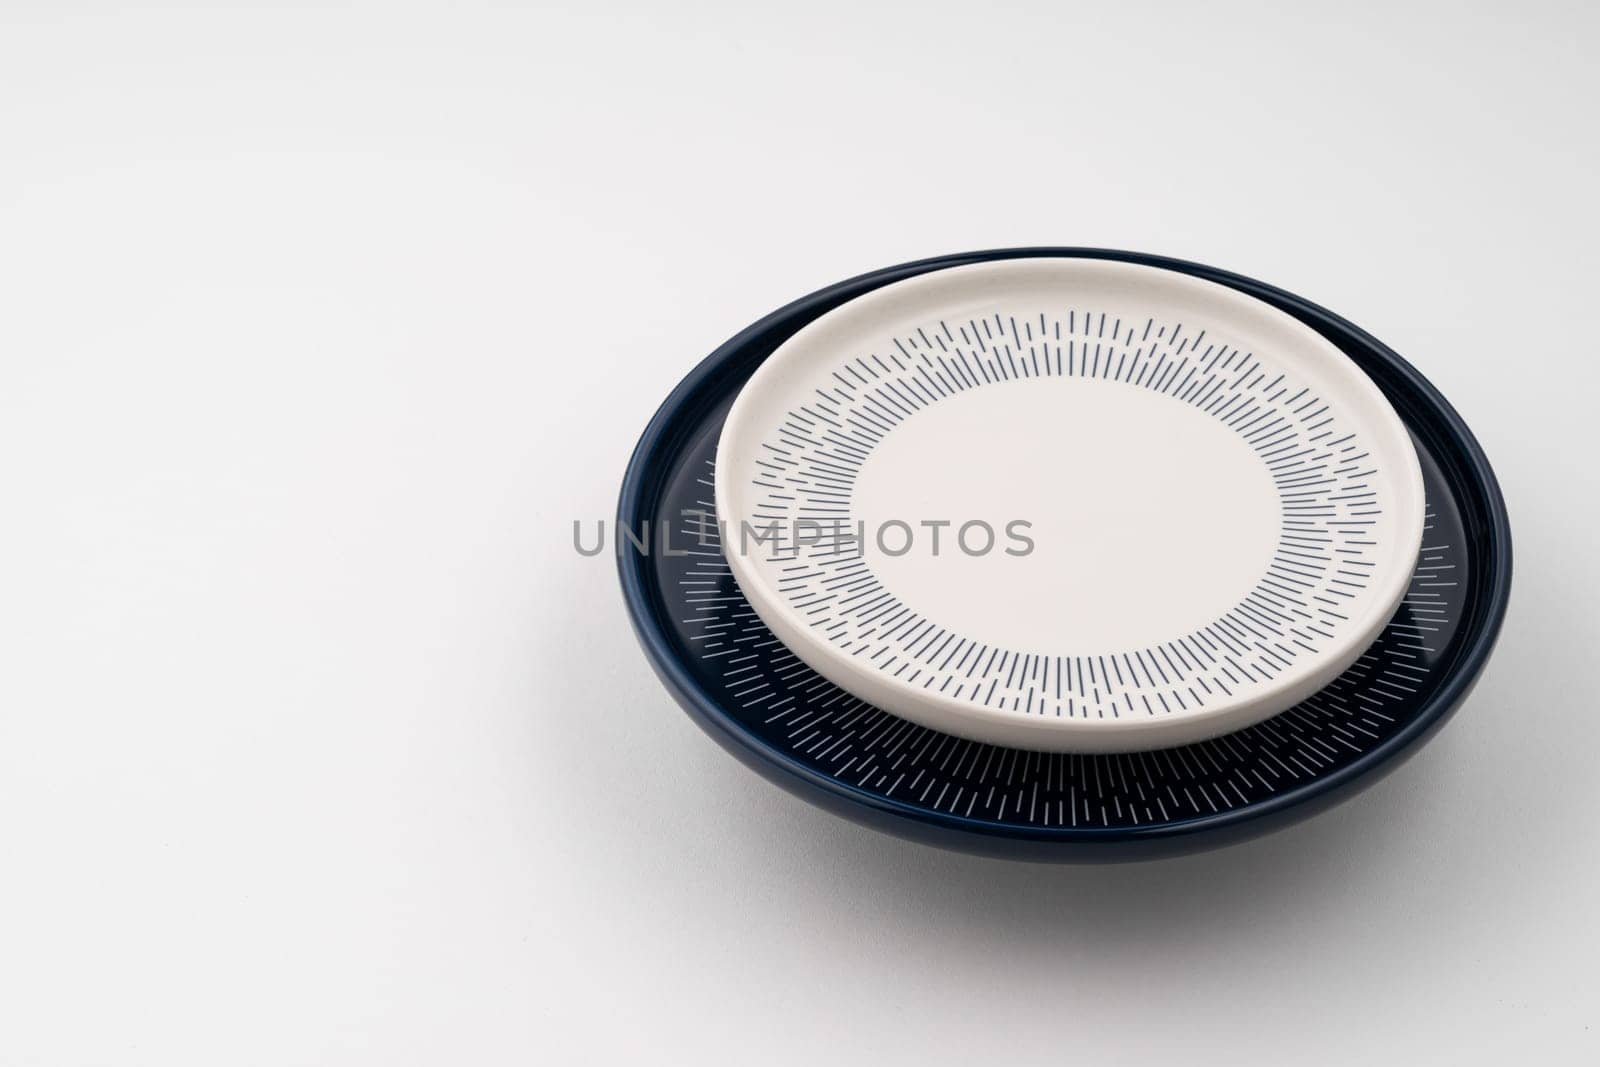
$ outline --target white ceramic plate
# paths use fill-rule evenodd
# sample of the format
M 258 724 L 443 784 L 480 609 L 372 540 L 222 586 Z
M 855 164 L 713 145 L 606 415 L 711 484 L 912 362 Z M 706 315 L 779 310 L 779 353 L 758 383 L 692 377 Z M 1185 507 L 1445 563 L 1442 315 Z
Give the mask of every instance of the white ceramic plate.
M 956 267 L 893 284 L 839 307 L 799 331 L 762 365 L 736 399 L 719 440 L 715 495 L 726 557 L 741 588 L 764 623 L 808 665 L 852 694 L 915 722 L 976 740 L 1047 751 L 1132 751 L 1182 745 L 1242 728 L 1289 708 L 1341 674 L 1378 635 L 1401 601 L 1420 545 L 1424 506 L 1419 463 L 1403 424 L 1373 383 L 1332 344 L 1284 313 L 1237 291 L 1172 271 L 1111 261 L 1041 258 Z

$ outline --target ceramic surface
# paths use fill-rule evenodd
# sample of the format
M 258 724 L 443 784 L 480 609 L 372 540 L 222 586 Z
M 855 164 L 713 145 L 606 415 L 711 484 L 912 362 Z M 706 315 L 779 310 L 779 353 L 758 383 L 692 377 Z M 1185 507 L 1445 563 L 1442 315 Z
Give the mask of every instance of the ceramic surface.
M 1219 736 L 1282 712 L 1333 681 L 1373 642 L 1405 594 L 1425 525 L 1421 469 L 1402 422 L 1371 380 L 1329 340 L 1270 304 L 1200 277 L 1139 264 L 1064 256 L 960 265 L 884 286 L 813 320 L 777 348 L 739 393 L 720 435 L 715 479 L 719 542 L 743 594 L 764 623 L 806 664 L 855 696 L 910 720 L 973 740 L 1047 751 L 1147 751 Z

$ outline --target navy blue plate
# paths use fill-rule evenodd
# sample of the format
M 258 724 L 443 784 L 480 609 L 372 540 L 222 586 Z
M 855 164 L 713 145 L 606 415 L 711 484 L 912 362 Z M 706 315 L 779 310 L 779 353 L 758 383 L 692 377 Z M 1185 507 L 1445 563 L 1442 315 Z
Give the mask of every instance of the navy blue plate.
M 1031 859 L 1090 861 L 1138 858 L 1212 847 L 1277 828 L 1321 810 L 1392 769 L 1440 726 L 1468 694 L 1491 650 L 1505 612 L 1511 575 L 1511 534 L 1493 473 L 1469 430 L 1436 390 L 1396 354 L 1356 327 L 1312 303 L 1248 278 L 1189 262 L 1108 249 L 1030 248 L 950 255 L 887 268 L 828 287 L 770 314 L 717 349 L 682 382 L 652 419 L 630 461 L 619 504 L 618 529 L 650 533 L 647 552 L 623 538 L 618 568 L 632 622 L 655 669 L 689 714 L 724 747 L 773 781 L 832 811 L 897 835 L 967 851 Z M 1179 271 L 1235 288 L 1285 310 L 1338 345 L 1378 383 L 1413 434 L 1424 474 L 1429 513 L 1423 547 L 1405 602 L 1376 643 L 1350 670 L 1312 698 L 1267 722 L 1212 741 L 1154 752 L 1096 756 L 1036 753 L 981 744 L 913 725 L 847 695 L 800 663 L 763 625 L 743 597 L 718 549 L 699 535 L 712 502 L 716 442 L 729 405 L 755 367 L 801 326 L 850 299 L 896 280 L 969 262 L 1041 256 L 1113 259 Z

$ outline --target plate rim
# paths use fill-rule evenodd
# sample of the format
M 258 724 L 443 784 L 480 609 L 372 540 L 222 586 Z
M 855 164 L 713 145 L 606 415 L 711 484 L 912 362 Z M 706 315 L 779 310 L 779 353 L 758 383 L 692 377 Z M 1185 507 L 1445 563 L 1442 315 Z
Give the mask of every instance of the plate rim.
M 819 337 L 836 346 L 841 332 L 859 340 L 862 330 L 882 329 L 882 316 L 904 319 L 907 309 L 981 290 L 985 298 L 1008 299 L 995 294 L 1078 285 L 1119 287 L 1142 298 L 1190 300 L 1211 310 L 1205 331 L 1284 332 L 1299 342 L 1277 368 L 1298 374 L 1304 384 L 1345 393 L 1345 429 L 1365 428 L 1367 448 L 1387 454 L 1395 513 L 1391 538 L 1381 551 L 1382 570 L 1347 628 L 1321 653 L 1282 672 L 1257 691 L 1157 718 L 1036 718 L 923 689 L 860 667 L 860 661 L 817 633 L 771 583 L 772 576 L 755 558 L 735 553 L 727 557 L 734 577 L 757 616 L 808 666 L 854 696 L 928 728 L 985 743 L 1043 751 L 1086 754 L 1156 750 L 1201 742 L 1257 724 L 1301 702 L 1342 674 L 1383 632 L 1408 590 L 1423 534 L 1425 507 L 1420 461 L 1403 420 L 1379 387 L 1350 356 L 1304 322 L 1252 294 L 1195 275 L 1135 262 L 1067 256 L 1032 256 L 957 264 L 888 282 L 810 319 L 788 336 L 758 364 L 733 401 L 717 440 L 719 460 L 734 440 L 751 447 L 769 438 L 771 430 L 756 419 L 771 412 L 775 390 L 802 378 L 809 384 L 818 358 L 843 359 L 834 351 L 818 352 Z M 752 506 L 750 487 L 718 477 L 714 488 L 718 516 L 732 524 L 737 498 Z
M 758 350 L 796 314 L 814 310 L 818 316 L 849 299 L 861 284 L 889 282 L 949 266 L 1000 259 L 1047 257 L 1079 257 L 1139 263 L 1195 275 L 1263 298 L 1308 324 L 1323 323 L 1359 343 L 1429 408 L 1466 480 L 1478 491 L 1487 521 L 1475 549 L 1482 554 L 1483 588 L 1468 637 L 1431 700 L 1398 731 L 1343 768 L 1245 807 L 1183 820 L 1128 827 L 1048 827 L 1002 824 L 929 810 L 861 790 L 817 772 L 753 736 L 721 708 L 680 661 L 652 609 L 657 598 L 646 580 L 648 557 L 637 552 L 618 552 L 617 563 L 627 614 L 650 663 L 677 701 L 708 734 L 758 773 L 836 813 L 896 833 L 966 850 L 1037 859 L 1075 858 L 1070 846 L 1084 845 L 1101 854 L 1110 844 L 1201 847 L 1233 830 L 1246 837 L 1312 814 L 1395 768 L 1448 719 L 1476 683 L 1500 633 L 1508 605 L 1513 567 L 1511 532 L 1503 495 L 1485 453 L 1454 407 L 1404 358 L 1357 325 L 1298 295 L 1247 276 L 1191 261 L 1134 251 L 1081 246 L 1018 246 L 928 257 L 854 275 L 789 302 L 745 327 L 696 364 L 658 407 L 630 456 L 618 500 L 618 528 L 650 514 L 661 489 L 656 457 L 691 432 L 684 427 L 711 406 L 706 395 L 717 381 L 764 359 L 782 338 L 763 351 Z

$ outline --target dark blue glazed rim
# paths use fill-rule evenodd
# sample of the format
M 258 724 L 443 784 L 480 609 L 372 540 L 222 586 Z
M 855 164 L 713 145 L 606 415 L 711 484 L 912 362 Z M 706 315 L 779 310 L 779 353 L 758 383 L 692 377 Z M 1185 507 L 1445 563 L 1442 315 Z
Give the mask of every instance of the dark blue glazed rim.
M 821 807 L 875 828 L 924 842 L 971 852 L 1035 860 L 1088 861 L 1135 859 L 1214 847 L 1289 825 L 1343 799 L 1393 769 L 1436 731 L 1467 696 L 1492 650 L 1507 608 L 1512 570 L 1511 538 L 1504 503 L 1492 470 L 1471 432 L 1437 390 L 1393 351 L 1351 323 L 1297 296 L 1241 275 L 1171 258 L 1115 250 L 1041 247 L 964 253 L 927 259 L 874 271 L 817 291 L 766 316 L 719 347 L 683 380 L 650 421 L 628 465 L 619 502 L 618 529 L 638 530 L 658 513 L 669 476 L 696 437 L 704 444 L 707 420 L 718 418 L 755 367 L 800 327 L 831 309 L 883 285 L 934 270 L 983 261 L 1050 256 L 1116 260 L 1159 267 L 1211 280 L 1257 297 L 1291 314 L 1335 343 L 1374 379 L 1407 423 L 1437 483 L 1446 486 L 1469 551 L 1461 555 L 1469 589 L 1445 657 L 1422 699 L 1414 703 L 1396 729 L 1357 757 L 1260 799 L 1223 810 L 1126 826 L 1020 825 L 976 818 L 872 791 L 822 772 L 751 727 L 691 663 L 663 595 L 659 557 L 629 549 L 618 555 L 622 587 L 632 623 L 656 672 L 693 719 L 724 747 L 764 776 Z

